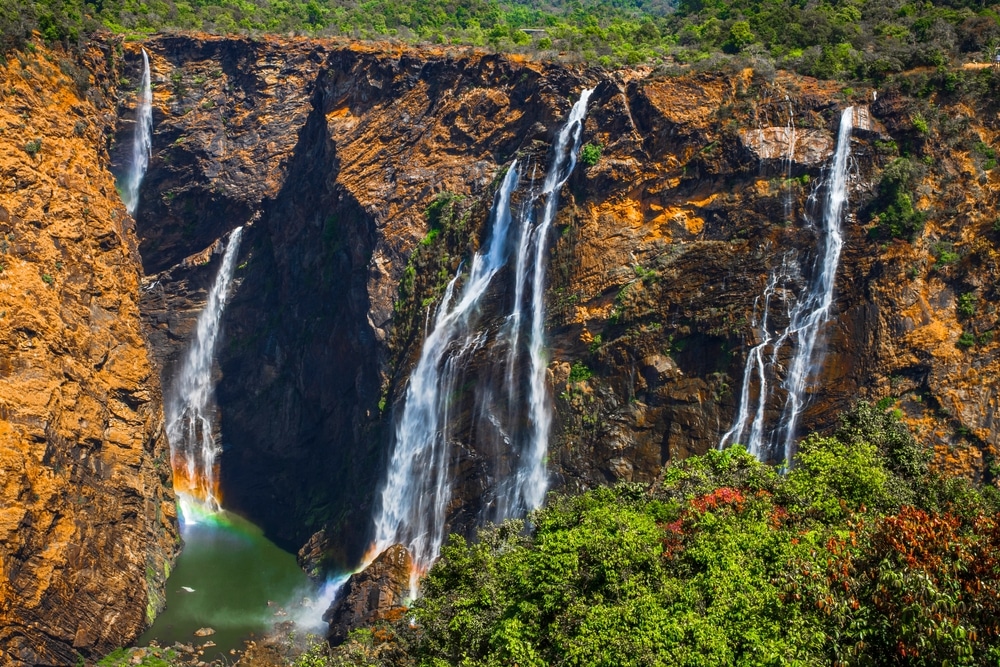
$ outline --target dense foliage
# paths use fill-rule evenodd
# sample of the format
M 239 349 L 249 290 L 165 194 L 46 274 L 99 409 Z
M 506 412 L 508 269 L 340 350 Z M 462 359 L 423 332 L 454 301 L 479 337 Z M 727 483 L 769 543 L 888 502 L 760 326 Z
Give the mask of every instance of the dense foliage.
M 1000 657 L 1000 523 L 996 490 L 938 477 L 928 471 L 926 454 L 894 416 L 862 403 L 832 437 L 809 436 L 802 444 L 792 471 L 783 476 L 736 447 L 669 464 L 655 487 L 631 484 L 553 500 L 532 517 L 530 532 L 514 521 L 484 530 L 475 543 L 453 536 L 423 584 L 423 596 L 403 622 L 357 633 L 328 664 L 528 665 L 995 665 Z
M 877 78 L 918 66 L 940 66 L 958 60 L 989 58 L 1000 41 L 999 5 L 990 6 L 986 0 L 946 0 L 932 3 L 907 0 L 590 0 L 198 0 L 6 0 L 0 4 L 0 47 L 9 48 L 35 28 L 48 40 L 72 41 L 98 26 L 129 33 L 146 33 L 170 29 L 233 32 L 298 32 L 485 46 L 506 50 L 543 52 L 607 65 L 638 62 L 691 63 L 709 60 L 708 65 L 736 54 L 762 67 L 780 66 L 825 78 Z
M 919 166 L 908 158 L 897 158 L 886 167 L 878 185 L 876 198 L 869 207 L 869 211 L 873 218 L 877 218 L 878 224 L 873 230 L 875 235 L 887 238 L 900 238 L 912 241 L 924 226 L 924 213 L 916 210 L 914 204 L 913 184 L 918 174 Z

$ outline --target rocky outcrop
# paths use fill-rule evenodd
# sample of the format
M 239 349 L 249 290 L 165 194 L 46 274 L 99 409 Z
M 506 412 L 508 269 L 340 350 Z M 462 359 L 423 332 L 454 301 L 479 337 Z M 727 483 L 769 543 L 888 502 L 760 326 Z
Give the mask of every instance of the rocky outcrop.
M 397 620 L 405 610 L 405 597 L 408 592 L 412 560 L 408 551 L 404 546 L 396 544 L 384 551 L 364 570 L 351 576 L 322 618 L 330 624 L 327 636 L 331 644 L 335 646 L 344 642 L 352 629 L 372 625 L 383 620 Z
M 108 102 L 119 52 L 112 44 L 84 55 L 91 70 L 104 75 L 91 82 L 73 56 L 37 47 L 26 53 L 11 53 L 0 71 L 0 367 L 0 663 L 13 666 L 70 665 L 94 659 L 134 639 L 162 607 L 164 582 L 178 544 L 167 444 L 163 434 L 159 383 L 143 338 L 139 309 L 140 271 L 132 222 L 116 193 L 102 137 L 115 120 Z

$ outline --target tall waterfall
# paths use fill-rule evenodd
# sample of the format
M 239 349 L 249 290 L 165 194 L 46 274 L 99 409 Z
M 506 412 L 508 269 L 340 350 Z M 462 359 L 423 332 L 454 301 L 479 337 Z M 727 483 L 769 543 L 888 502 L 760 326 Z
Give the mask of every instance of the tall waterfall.
M 148 166 L 151 152 L 152 117 L 152 104 L 151 81 L 148 53 L 143 48 L 142 52 L 143 62 L 143 71 L 136 108 L 136 118 L 132 149 L 131 163 L 125 180 L 124 197 L 126 207 L 130 215 L 134 215 L 138 204 L 140 186 Z
M 555 161 L 547 173 L 542 192 L 545 201 L 542 220 L 534 232 L 534 257 L 532 281 L 530 347 L 531 375 L 529 401 L 529 410 L 533 431 L 530 448 L 518 473 L 524 509 L 534 509 L 541 505 L 548 487 L 546 461 L 548 440 L 551 423 L 551 407 L 547 393 L 545 373 L 548 363 L 544 334 L 544 318 L 545 262 L 548 235 L 558 207 L 559 192 L 576 165 L 587 104 L 594 89 L 583 90 L 579 101 L 573 106 L 568 120 L 557 136 L 555 148 Z
M 533 177 L 522 186 L 521 167 L 516 160 L 508 170 L 491 208 L 489 241 L 472 259 L 466 277 L 461 268 L 447 287 L 425 337 L 420 357 L 409 379 L 402 416 L 395 431 L 395 444 L 375 521 L 376 534 L 372 557 L 397 542 L 406 545 L 415 560 L 409 591 L 416 596 L 418 576 L 436 559 L 444 538 L 447 507 L 452 498 L 450 462 L 454 404 L 463 387 L 463 379 L 476 352 L 494 344 L 508 353 L 494 360 L 505 380 L 500 388 L 484 391 L 475 408 L 495 432 L 515 464 L 499 468 L 491 480 L 498 519 L 516 516 L 540 505 L 547 489 L 546 456 L 552 410 L 545 382 L 544 299 L 547 239 L 558 208 L 558 194 L 576 164 L 586 106 L 592 90 L 584 90 L 555 139 L 552 160 L 540 191 L 535 190 Z M 494 282 L 499 290 L 505 286 L 494 279 L 507 264 L 513 235 L 517 239 L 511 306 L 497 331 L 484 318 L 485 297 Z M 523 190 L 520 206 L 513 206 L 514 194 Z M 529 428 L 521 427 L 526 412 Z M 509 409 L 495 411 L 494 403 Z
M 510 200 L 518 179 L 517 161 L 508 170 L 493 206 L 491 238 L 485 250 L 474 255 L 466 282 L 458 288 L 461 269 L 448 285 L 430 331 L 425 338 L 418 363 L 410 375 L 403 414 L 396 430 L 395 445 L 381 497 L 381 508 L 375 519 L 377 554 L 396 542 L 407 546 L 417 568 L 426 568 L 439 552 L 444 536 L 445 510 L 451 494 L 449 471 L 449 437 L 451 397 L 468 357 L 482 346 L 486 336 L 477 329 L 480 302 L 493 278 L 506 261 L 507 235 L 511 221 Z M 411 593 L 415 592 L 417 571 L 411 579 Z
M 816 275 L 807 293 L 792 310 L 789 328 L 797 335 L 798 343 L 784 383 L 788 396 L 782 420 L 785 435 L 784 450 L 786 465 L 791 463 L 798 419 L 804 406 L 806 384 L 813 371 L 814 354 L 821 336 L 823 326 L 829 319 L 834 293 L 836 275 L 843 244 L 842 213 L 847 200 L 848 161 L 855 108 L 847 107 L 842 113 L 825 205 L 822 218 L 822 249 Z
M 174 487 L 178 495 L 182 518 L 185 523 L 196 523 L 200 515 L 221 510 L 216 459 L 221 450 L 213 435 L 212 402 L 214 391 L 212 369 L 222 317 L 239 250 L 243 227 L 237 227 L 230 234 L 219 271 L 214 281 L 205 306 L 198 318 L 194 337 L 190 344 L 178 375 L 165 403 L 167 435 L 171 450 L 171 460 L 174 476 Z
M 811 279 L 788 313 L 789 324 L 779 335 L 769 322 L 775 296 L 785 301 L 801 270 L 786 255 L 770 275 L 763 294 L 755 303 L 752 324 L 759 340 L 748 352 L 738 410 L 733 425 L 721 438 L 719 447 L 736 442 L 743 443 L 755 457 L 764 458 L 780 446 L 786 463 L 791 461 L 799 418 L 806 402 L 806 385 L 814 371 L 824 326 L 829 321 L 834 292 L 836 274 L 843 243 L 841 223 L 847 196 L 848 163 L 854 114 L 853 106 L 842 111 L 834 156 L 825 185 L 826 193 L 819 233 L 818 254 Z M 765 408 L 778 384 L 786 397 L 780 422 L 768 433 Z M 796 345 L 783 381 L 777 378 L 779 352 L 792 339 Z

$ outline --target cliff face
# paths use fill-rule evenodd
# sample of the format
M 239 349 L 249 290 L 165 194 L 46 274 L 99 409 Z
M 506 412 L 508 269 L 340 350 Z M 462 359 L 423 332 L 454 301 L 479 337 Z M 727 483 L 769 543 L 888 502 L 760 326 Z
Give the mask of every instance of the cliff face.
M 0 72 L 0 388 L 0 659 L 4 665 L 68 665 L 98 657 L 134 639 L 162 606 L 164 581 L 178 544 L 167 444 L 163 435 L 160 389 L 141 330 L 137 244 L 130 219 L 115 190 L 103 138 L 116 119 L 107 99 L 115 79 L 116 48 L 85 53 L 86 64 L 101 75 L 94 86 L 72 56 L 39 48 L 11 55 Z
M 165 36 L 147 41 L 154 82 L 153 154 L 136 213 L 135 235 L 107 166 L 125 162 L 131 140 L 134 93 L 114 85 L 123 78 L 139 82 L 139 46 L 109 46 L 84 57 L 98 78 L 89 82 L 70 57 L 39 51 L 9 59 L 2 72 L 0 244 L 0 463 L 0 656 L 6 664 L 71 664 L 128 642 L 155 613 L 177 538 L 157 371 L 168 385 L 218 267 L 219 239 L 240 224 L 246 228 L 217 362 L 223 503 L 263 525 L 274 539 L 301 552 L 309 566 L 354 565 L 368 545 L 373 504 L 427 320 L 447 282 L 482 241 L 498 178 L 514 157 L 542 173 L 551 157 L 552 137 L 583 88 L 593 88 L 582 140 L 602 150 L 594 164 L 579 164 L 562 191 L 547 268 L 548 383 L 556 413 L 548 465 L 554 489 L 578 490 L 619 480 L 652 481 L 666 460 L 715 448 L 739 411 L 749 349 L 782 329 L 816 272 L 820 220 L 841 109 L 855 106 L 843 248 L 823 351 L 798 430 L 827 429 L 858 398 L 887 399 L 936 451 L 939 467 L 991 482 L 998 438 L 998 245 L 996 73 L 971 73 L 961 89 L 924 85 L 918 98 L 892 90 L 855 90 L 791 75 L 659 75 L 649 71 L 588 71 L 476 52 L 352 45 L 326 41 Z M 483 437 L 473 391 L 495 381 L 489 370 L 497 351 L 487 347 L 471 362 L 467 381 L 453 398 L 450 528 L 466 532 L 490 513 L 495 443 Z M 793 335 L 782 348 L 766 348 L 773 368 L 762 417 L 771 427 L 780 422 L 786 395 L 780 387 L 795 348 Z M 909 241 L 885 235 L 887 192 L 904 196 L 927 220 Z M 482 322 L 500 328 L 512 278 L 508 267 L 484 305 Z
M 223 492 L 226 505 L 245 512 L 289 547 L 311 540 L 308 555 L 352 564 L 367 543 L 373 493 L 381 477 L 407 378 L 421 341 L 428 306 L 480 240 L 499 172 L 517 154 L 544 166 L 554 132 L 583 87 L 595 87 L 582 139 L 604 147 L 594 166 L 580 165 L 562 192 L 548 274 L 549 381 L 557 416 L 548 464 L 557 488 L 580 489 L 617 480 L 651 480 L 666 460 L 715 447 L 735 420 L 749 347 L 760 343 L 763 294 L 775 274 L 784 282 L 768 309 L 772 330 L 781 331 L 815 271 L 819 219 L 841 108 L 856 105 L 845 234 L 830 324 L 823 331 L 824 358 L 798 430 L 825 429 L 858 398 L 891 398 L 939 455 L 940 465 L 973 476 L 987 475 L 998 428 L 995 422 L 997 351 L 989 333 L 995 327 L 996 177 L 977 146 L 995 141 L 996 113 L 957 94 L 940 94 L 930 103 L 885 91 L 843 91 L 839 85 L 786 75 L 656 75 L 646 70 L 610 73 L 523 62 L 489 54 L 342 45 L 330 42 L 166 37 L 147 42 L 155 73 L 154 153 L 137 216 L 144 265 L 151 274 L 143 306 L 166 383 L 217 265 L 205 250 L 236 225 L 253 223 L 246 233 L 219 361 Z M 456 500 L 448 511 L 454 528 L 466 530 L 486 511 L 489 458 L 475 432 L 475 406 L 457 396 L 454 455 Z M 908 187 L 929 221 L 912 242 L 873 237 L 872 209 L 886 168 L 904 154 L 916 166 Z M 429 228 L 427 208 L 445 192 L 454 203 L 456 224 L 422 243 Z M 779 389 L 764 405 L 769 424 L 779 421 L 785 398 Z M 779 386 L 795 346 L 791 343 L 774 354 Z M 786 160 L 790 128 L 794 128 L 794 157 Z M 973 347 L 958 347 L 963 332 L 974 336 Z M 408 262 L 417 272 L 401 293 Z

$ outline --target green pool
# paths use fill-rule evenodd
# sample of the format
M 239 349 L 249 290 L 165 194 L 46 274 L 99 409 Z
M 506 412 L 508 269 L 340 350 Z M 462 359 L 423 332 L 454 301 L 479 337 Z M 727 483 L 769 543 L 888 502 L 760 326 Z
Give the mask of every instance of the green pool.
M 297 565 L 295 557 L 269 541 L 258 527 L 237 515 L 223 511 L 183 525 L 182 532 L 185 545 L 167 582 L 167 607 L 138 641 L 143 647 L 154 640 L 162 646 L 171 646 L 176 642 L 197 647 L 212 642 L 216 645 L 204 648 L 204 661 L 229 655 L 231 649 L 242 649 L 245 639 L 270 631 L 277 622 L 296 621 L 296 632 L 324 632 L 321 617 L 326 600 L 317 600 L 323 594 L 309 580 Z M 194 633 L 202 628 L 211 628 L 216 632 L 200 638 Z

